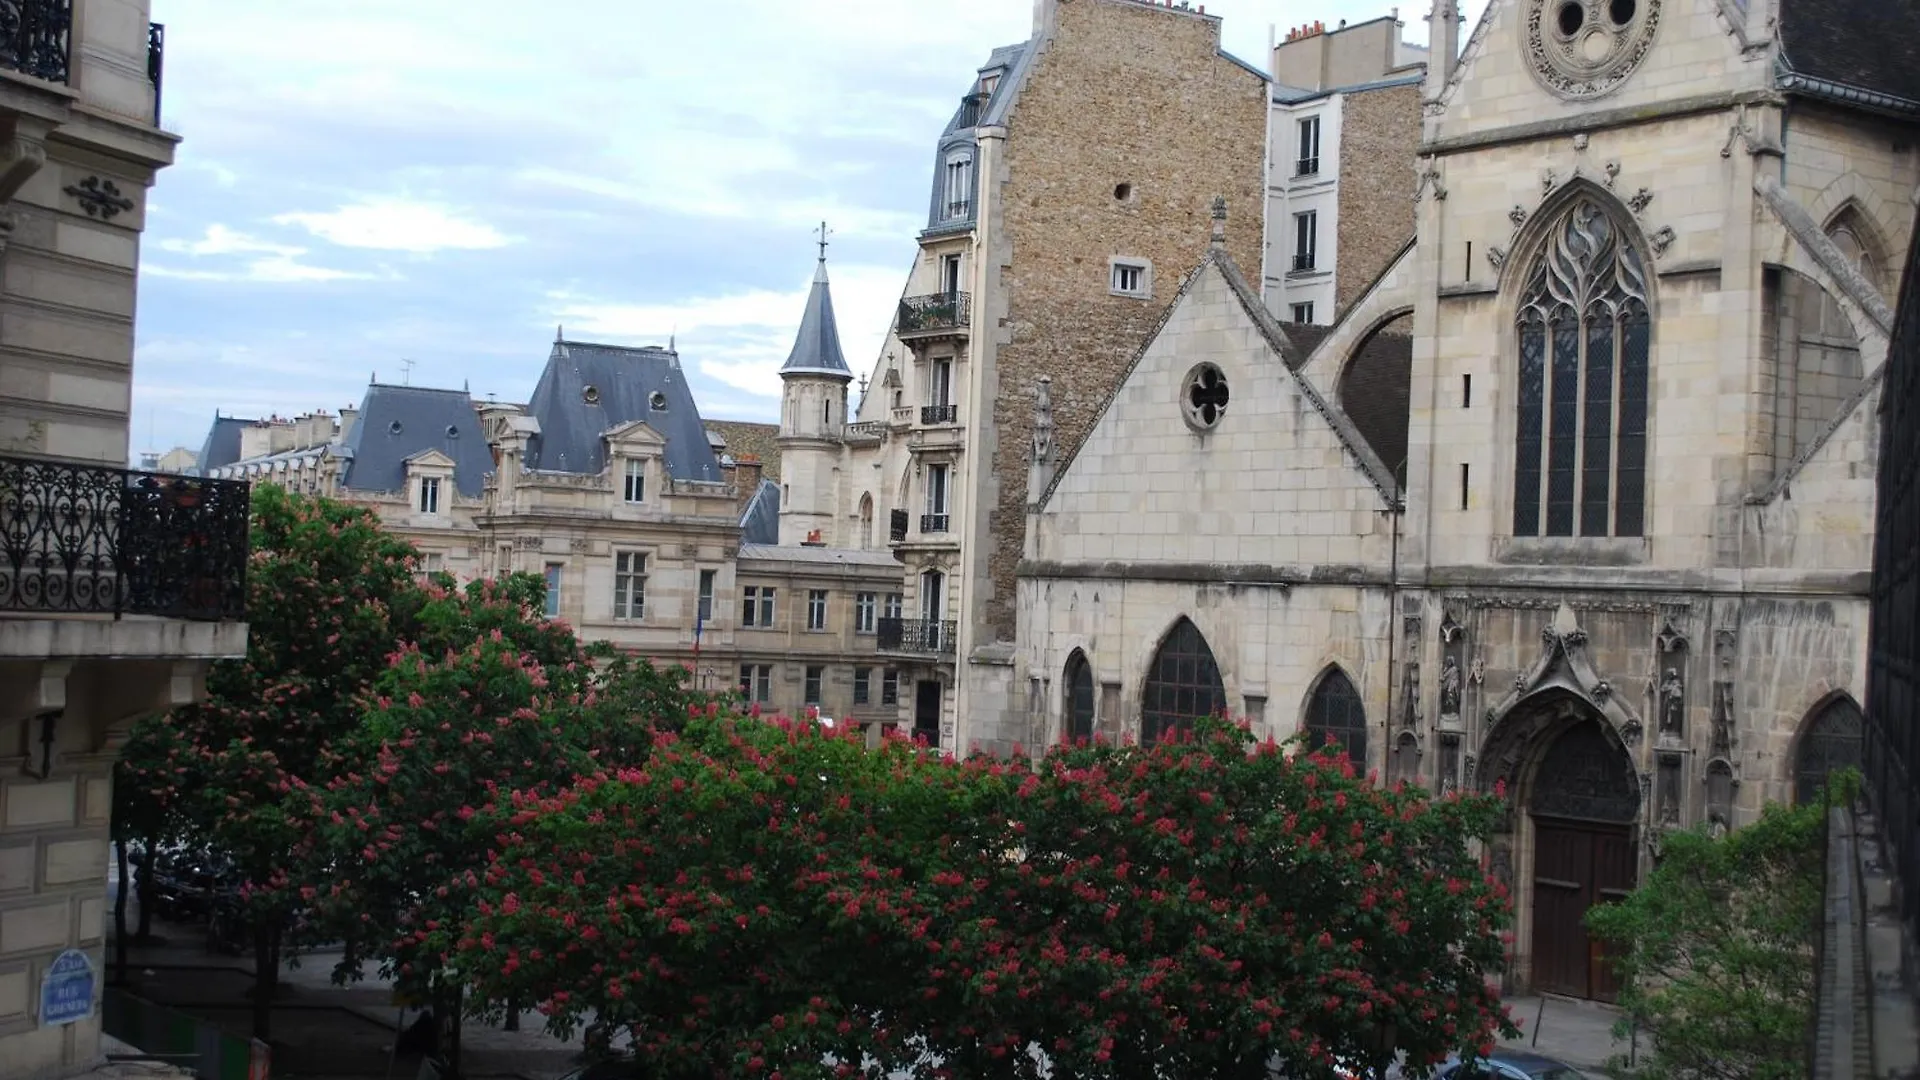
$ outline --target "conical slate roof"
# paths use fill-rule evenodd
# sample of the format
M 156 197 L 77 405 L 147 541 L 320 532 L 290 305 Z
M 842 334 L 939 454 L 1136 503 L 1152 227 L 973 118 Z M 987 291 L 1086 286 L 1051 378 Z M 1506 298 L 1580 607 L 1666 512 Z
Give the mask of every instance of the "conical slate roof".
M 781 369 L 781 374 L 821 375 L 835 376 L 851 382 L 852 374 L 845 361 L 838 336 L 825 262 L 823 257 L 818 264 L 807 303 L 792 352 Z

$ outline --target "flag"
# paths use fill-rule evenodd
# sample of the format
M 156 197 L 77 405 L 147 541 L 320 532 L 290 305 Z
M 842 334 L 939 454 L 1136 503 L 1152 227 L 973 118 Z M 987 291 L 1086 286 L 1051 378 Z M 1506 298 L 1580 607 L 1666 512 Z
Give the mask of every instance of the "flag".
M 703 630 L 704 618 L 704 612 L 697 610 L 696 615 L 696 623 L 694 628 L 693 645 L 693 654 L 697 664 Z

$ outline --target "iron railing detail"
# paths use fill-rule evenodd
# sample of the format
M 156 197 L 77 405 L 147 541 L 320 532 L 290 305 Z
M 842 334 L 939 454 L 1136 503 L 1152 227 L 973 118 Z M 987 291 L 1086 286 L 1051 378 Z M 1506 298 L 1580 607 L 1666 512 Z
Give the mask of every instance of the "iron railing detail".
M 1311 271 L 1315 269 L 1315 258 L 1313 254 L 1303 253 L 1296 253 L 1292 258 L 1292 271 L 1298 273 Z
M 908 511 L 904 509 L 894 509 L 890 511 L 889 530 L 889 538 L 891 543 L 899 544 L 905 541 L 909 530 L 910 516 Z
M 965 331 L 970 321 L 970 294 L 963 292 L 944 292 L 935 294 L 904 298 L 899 303 L 896 332 L 901 335 Z
M 1913 245 L 1898 305 L 1882 390 L 1881 423 L 1865 733 L 1862 751 L 1864 777 L 1894 873 L 1901 879 L 1901 914 L 1909 929 L 1920 925 L 1920 245 Z
M 957 624 L 953 621 L 893 618 L 878 619 L 876 648 L 880 651 L 941 656 L 951 656 L 955 654 L 956 631 Z
M 943 513 L 929 513 L 921 515 L 920 524 L 920 531 L 924 534 L 942 534 L 948 531 L 950 520 L 950 515 Z
M 1319 168 L 1319 159 L 1316 155 L 1311 157 L 1301 157 L 1296 160 L 1296 177 L 1304 177 L 1317 175 Z
M 68 83 L 70 74 L 70 36 L 72 20 L 72 0 L 0 0 L 0 66 L 51 82 Z
M 148 38 L 148 74 L 154 92 L 153 121 L 155 127 L 161 127 L 161 92 L 162 88 L 165 29 L 164 24 L 150 23 Z
M 957 422 L 957 405 L 951 404 L 927 405 L 922 407 L 920 422 L 924 425 L 952 424 Z
M 41 614 L 136 614 L 209 621 L 245 618 L 250 490 L 247 482 L 193 478 L 44 460 L 0 457 L 0 611 Z

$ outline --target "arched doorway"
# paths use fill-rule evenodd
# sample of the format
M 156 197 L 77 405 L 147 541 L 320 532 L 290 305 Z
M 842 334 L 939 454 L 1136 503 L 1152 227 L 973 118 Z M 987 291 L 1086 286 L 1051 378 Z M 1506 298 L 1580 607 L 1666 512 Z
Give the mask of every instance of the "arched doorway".
M 1638 857 L 1634 826 L 1641 804 L 1640 788 L 1631 759 L 1601 719 L 1587 714 L 1550 732 L 1528 790 L 1527 806 L 1532 832 L 1531 962 L 1533 990 L 1611 1001 L 1620 989 L 1616 975 L 1587 931 L 1584 919 L 1590 907 L 1625 897 L 1636 884 Z
M 1171 733 L 1186 729 L 1194 719 L 1222 713 L 1227 705 L 1224 687 L 1213 653 L 1198 629 L 1189 619 L 1182 617 L 1164 638 L 1148 670 L 1142 696 L 1141 743 L 1149 746 Z
M 1864 717 L 1853 699 L 1843 694 L 1831 699 L 1819 708 L 1805 724 L 1797 742 L 1794 760 L 1794 800 L 1797 805 L 1817 799 L 1829 773 L 1837 769 L 1861 767 Z
M 1074 744 L 1092 741 L 1094 734 L 1095 708 L 1094 681 L 1091 667 L 1084 653 L 1077 648 L 1068 659 L 1062 681 L 1064 697 L 1063 724 L 1063 741 Z

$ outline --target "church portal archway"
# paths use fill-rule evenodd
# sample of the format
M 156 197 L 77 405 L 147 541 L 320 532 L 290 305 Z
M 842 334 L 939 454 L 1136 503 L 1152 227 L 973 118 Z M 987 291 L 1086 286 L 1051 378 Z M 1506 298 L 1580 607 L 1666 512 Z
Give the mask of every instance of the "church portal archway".
M 1585 916 L 1592 907 L 1625 897 L 1637 885 L 1640 857 L 1638 830 L 1644 804 L 1642 786 L 1632 758 L 1610 724 L 1590 703 L 1567 691 L 1551 691 L 1520 702 L 1495 726 L 1484 749 L 1483 784 L 1490 789 L 1503 781 L 1510 811 L 1505 830 L 1490 842 L 1493 872 L 1513 888 L 1517 926 L 1513 980 L 1534 991 L 1607 1001 L 1614 1000 L 1620 987 L 1614 970 L 1586 929 Z

